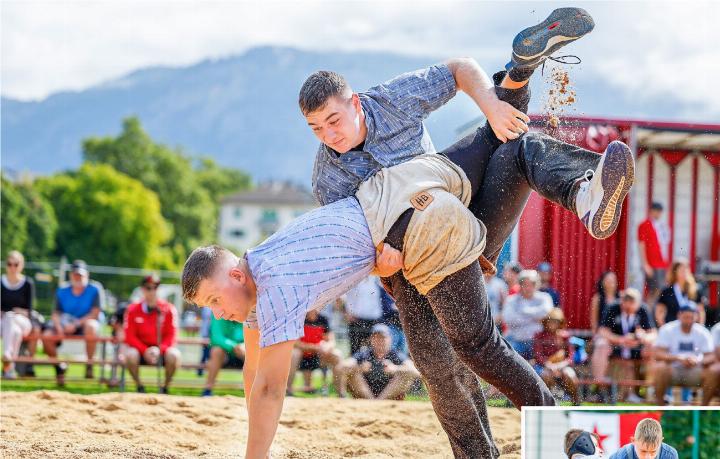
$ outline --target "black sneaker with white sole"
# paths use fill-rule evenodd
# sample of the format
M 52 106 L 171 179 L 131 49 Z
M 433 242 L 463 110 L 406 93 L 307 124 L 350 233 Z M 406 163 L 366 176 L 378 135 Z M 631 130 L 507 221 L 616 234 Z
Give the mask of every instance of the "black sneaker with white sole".
M 506 66 L 506 70 L 510 71 L 513 69 L 530 71 L 536 68 L 541 64 L 553 53 L 565 45 L 579 39 L 593 30 L 594 22 L 591 16 L 582 8 L 557 8 L 540 24 L 525 29 L 518 34 L 513 41 L 513 51 L 511 60 Z

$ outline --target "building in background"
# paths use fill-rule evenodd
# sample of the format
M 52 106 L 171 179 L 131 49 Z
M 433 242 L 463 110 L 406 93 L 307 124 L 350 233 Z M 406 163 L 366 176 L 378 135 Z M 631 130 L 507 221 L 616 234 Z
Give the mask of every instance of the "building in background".
M 288 182 L 267 182 L 259 184 L 256 188 L 225 197 L 221 202 L 218 239 L 222 245 L 239 250 L 244 250 L 260 242 L 281 228 L 300 215 L 317 206 L 315 199 L 309 190 Z

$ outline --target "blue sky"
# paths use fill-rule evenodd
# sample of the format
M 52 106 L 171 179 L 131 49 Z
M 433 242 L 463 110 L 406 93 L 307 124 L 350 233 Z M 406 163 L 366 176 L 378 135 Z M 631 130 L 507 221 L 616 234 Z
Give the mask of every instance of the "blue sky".
M 505 63 L 512 38 L 518 30 L 541 20 L 554 8 L 569 4 L 556 2 L 381 1 L 217 2 L 169 1 L 63 1 L 3 0 L 0 12 L 2 43 L 2 66 L 0 91 L 5 96 L 34 101 L 59 90 L 80 90 L 120 76 L 138 68 L 155 65 L 183 66 L 205 59 L 233 55 L 255 46 L 273 44 L 316 50 L 377 50 L 436 57 L 473 56 L 489 70 Z M 720 78 L 720 2 L 685 2 L 574 2 L 589 11 L 596 20 L 596 29 L 588 38 L 571 45 L 567 51 L 583 57 L 583 69 L 605 79 L 618 90 L 638 96 L 638 100 L 673 93 L 698 112 L 685 114 L 693 119 L 720 120 L 720 92 L 711 82 Z

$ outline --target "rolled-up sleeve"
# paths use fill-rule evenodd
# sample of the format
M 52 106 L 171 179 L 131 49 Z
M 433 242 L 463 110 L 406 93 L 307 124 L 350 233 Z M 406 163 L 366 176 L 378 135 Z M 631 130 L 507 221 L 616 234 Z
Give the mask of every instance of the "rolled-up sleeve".
M 424 119 L 433 111 L 439 108 L 455 96 L 457 92 L 456 81 L 446 64 L 437 64 L 427 68 L 405 73 L 398 76 L 382 84 L 367 90 L 368 94 L 386 101 L 408 116 L 420 119 Z
M 290 286 L 272 286 L 258 293 L 258 300 L 256 308 L 258 326 L 260 333 L 260 347 L 263 348 L 277 343 L 299 339 L 304 335 L 304 322 L 307 309 L 307 297 L 297 288 Z

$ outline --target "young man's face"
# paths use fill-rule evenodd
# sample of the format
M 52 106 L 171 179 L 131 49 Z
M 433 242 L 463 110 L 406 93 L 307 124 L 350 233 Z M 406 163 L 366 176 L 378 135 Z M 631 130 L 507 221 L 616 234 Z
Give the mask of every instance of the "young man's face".
M 212 277 L 201 280 L 195 300 L 196 304 L 207 306 L 212 310 L 215 317 L 240 322 L 245 321 L 256 300 L 255 296 L 248 287 L 249 276 L 236 265 L 225 265 L 217 268 Z
M 637 455 L 638 459 L 655 459 L 660 451 L 661 443 L 655 445 L 651 445 L 637 441 L 634 441 L 633 443 L 636 455 Z
M 315 111 L 305 116 L 308 124 L 320 141 L 338 153 L 345 153 L 364 141 L 361 125 L 361 115 L 361 105 L 357 94 L 353 94 L 348 100 L 340 97 L 331 97 L 323 108 Z

